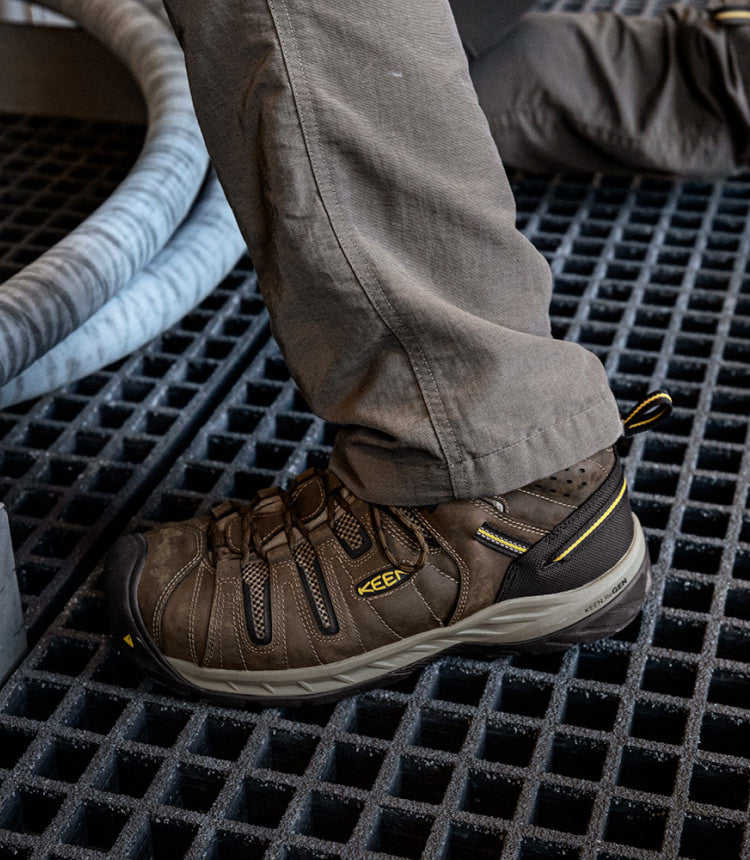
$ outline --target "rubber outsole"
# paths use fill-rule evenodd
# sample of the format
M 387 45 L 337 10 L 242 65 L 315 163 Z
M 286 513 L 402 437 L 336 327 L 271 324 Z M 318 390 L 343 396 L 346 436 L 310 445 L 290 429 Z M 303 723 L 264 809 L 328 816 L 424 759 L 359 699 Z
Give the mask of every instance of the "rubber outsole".
M 158 649 L 146 628 L 138 609 L 137 591 L 147 552 L 147 542 L 141 534 L 123 537 L 114 545 L 105 563 L 106 604 L 112 632 L 124 652 L 140 671 L 179 695 L 202 698 L 223 705 L 295 706 L 307 702 L 324 703 L 357 692 L 394 683 L 427 663 L 449 654 L 479 655 L 483 657 L 524 654 L 536 654 L 563 650 L 578 644 L 607 638 L 625 627 L 636 617 L 642 606 L 651 583 L 650 563 L 644 542 L 642 559 L 638 556 L 634 575 L 600 608 L 595 609 L 577 622 L 538 638 L 497 644 L 489 642 L 463 642 L 446 647 L 394 669 L 383 668 L 383 672 L 359 682 L 352 678 L 353 683 L 341 681 L 337 690 L 318 692 L 313 689 L 294 695 L 252 695 L 208 689 L 184 677 Z M 227 670 L 215 670 L 213 675 L 228 674 Z

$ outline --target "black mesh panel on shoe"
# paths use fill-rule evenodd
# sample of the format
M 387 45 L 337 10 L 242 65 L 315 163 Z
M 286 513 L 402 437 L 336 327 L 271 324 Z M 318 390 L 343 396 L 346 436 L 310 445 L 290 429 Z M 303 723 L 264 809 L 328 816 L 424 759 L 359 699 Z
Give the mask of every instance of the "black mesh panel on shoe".
M 332 526 L 332 530 L 349 556 L 353 558 L 359 557 L 371 547 L 372 543 L 370 538 L 366 531 L 358 521 L 349 511 L 343 510 Z
M 272 637 L 270 607 L 270 571 L 267 562 L 260 560 L 242 568 L 243 592 L 247 626 L 250 637 L 257 644 L 268 644 Z
M 305 592 L 321 629 L 324 633 L 335 634 L 339 629 L 319 562 L 312 546 L 306 541 L 294 547 L 293 553 Z

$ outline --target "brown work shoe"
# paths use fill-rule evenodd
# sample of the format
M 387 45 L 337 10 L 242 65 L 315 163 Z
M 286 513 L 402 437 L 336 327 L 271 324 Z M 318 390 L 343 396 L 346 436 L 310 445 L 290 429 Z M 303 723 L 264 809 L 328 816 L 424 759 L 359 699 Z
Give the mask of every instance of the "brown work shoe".
M 337 697 L 363 687 L 373 686 L 462 645 L 498 646 L 503 653 L 540 652 L 605 637 L 624 627 L 639 611 L 650 583 L 649 558 L 640 525 L 630 510 L 623 471 L 614 450 L 609 448 L 554 475 L 501 496 L 412 508 L 373 505 L 353 495 L 330 470 L 308 470 L 286 490 L 274 488 L 261 492 L 250 506 L 223 502 L 207 516 L 122 538 L 113 548 L 106 565 L 108 608 L 113 630 L 142 670 L 179 692 L 197 692 L 215 699 L 279 704 Z M 652 401 L 645 401 L 627 418 L 635 432 L 655 420 Z

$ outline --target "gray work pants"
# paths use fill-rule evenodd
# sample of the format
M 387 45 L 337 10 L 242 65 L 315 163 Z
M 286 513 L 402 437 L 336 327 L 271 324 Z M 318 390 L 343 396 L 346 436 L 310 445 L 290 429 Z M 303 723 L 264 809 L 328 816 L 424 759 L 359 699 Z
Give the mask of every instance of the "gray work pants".
M 635 35 L 632 49 L 621 50 L 629 27 L 567 18 L 512 25 L 527 4 L 519 0 L 456 0 L 455 19 L 446 0 L 166 0 L 169 13 L 185 51 L 196 110 L 211 155 L 256 266 L 275 337 L 306 400 L 316 413 L 343 426 L 335 443 L 331 467 L 356 492 L 371 501 L 407 505 L 501 493 L 565 467 L 614 442 L 622 430 L 617 408 L 599 359 L 578 345 L 551 339 L 548 314 L 552 278 L 546 262 L 515 228 L 515 206 L 498 150 L 532 167 L 560 154 L 555 140 L 569 108 L 581 123 L 569 129 L 562 148 L 577 168 L 620 165 L 621 152 L 606 143 L 617 136 L 605 125 L 626 116 L 648 121 L 651 141 L 680 125 L 685 104 L 670 101 L 673 89 L 685 94 L 688 110 L 726 123 L 748 107 L 735 93 L 693 100 L 693 83 L 716 90 L 736 72 L 737 61 L 723 31 L 703 19 L 683 25 L 693 35 L 685 37 L 677 16 L 654 37 L 674 63 L 662 66 L 661 86 L 644 78 L 643 66 L 628 67 L 627 90 L 618 92 L 615 79 L 597 77 L 606 67 L 617 79 L 652 37 Z M 676 160 L 647 164 L 657 169 L 691 168 L 708 155 L 683 142 Z M 585 119 L 592 105 L 608 105 L 599 116 L 605 132 Z M 475 89 L 455 21 L 474 60 Z M 706 171 L 727 170 L 739 161 L 709 163 Z M 565 68 L 548 68 L 550 54 Z M 547 120 L 536 111 L 550 109 L 555 116 Z M 494 139 L 476 92 L 492 122 Z M 640 166 L 637 154 L 626 165 Z

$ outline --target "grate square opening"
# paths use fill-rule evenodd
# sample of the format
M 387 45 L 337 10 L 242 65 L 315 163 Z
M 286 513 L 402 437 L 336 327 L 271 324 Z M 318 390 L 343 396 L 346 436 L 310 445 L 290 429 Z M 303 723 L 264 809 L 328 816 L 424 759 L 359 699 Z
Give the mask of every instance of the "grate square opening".
M 689 793 L 690 799 L 699 803 L 710 804 L 727 808 L 743 810 L 747 808 L 750 797 L 750 772 L 699 760 L 693 767 Z
M 608 749 L 607 743 L 600 742 L 565 734 L 555 734 L 546 767 L 547 771 L 578 779 L 585 779 L 595 781 L 601 778 Z
M 653 657 L 649 657 L 646 663 L 641 681 L 641 688 L 648 691 L 687 698 L 691 697 L 694 691 L 697 669 L 694 665 L 677 661 Z
M 430 760 L 403 755 L 399 761 L 397 772 L 392 782 L 389 793 L 394 796 L 431 804 L 439 804 L 442 800 L 451 778 L 453 766 Z
M 48 558 L 65 560 L 69 557 L 84 534 L 81 530 L 69 528 L 52 528 L 42 534 L 31 550 L 32 554 Z
M 229 495 L 233 498 L 244 500 L 251 500 L 261 490 L 270 486 L 274 483 L 275 470 L 271 471 L 263 471 L 260 470 L 251 472 L 241 471 L 235 473 L 229 491 Z
M 77 496 L 70 501 L 63 510 L 59 518 L 65 523 L 78 526 L 93 526 L 102 516 L 105 510 L 102 499 L 85 496 Z
M 696 543 L 688 540 L 678 540 L 675 545 L 672 562 L 673 568 L 694 572 L 710 574 L 714 574 L 718 572 L 721 560 L 722 547 Z
M 262 409 L 244 407 L 246 408 L 236 407 L 228 410 L 226 416 L 226 428 L 230 433 L 251 434 L 265 414 Z
M 20 478 L 34 465 L 35 459 L 33 456 L 11 451 L 0 452 L 0 476 L 12 478 Z
M 697 860 L 713 860 L 718 857 L 725 858 L 741 858 L 742 852 L 743 828 L 741 824 L 721 819 L 713 819 L 688 813 L 685 817 L 682 830 L 680 846 L 680 856 Z
M 255 763 L 257 767 L 266 768 L 284 773 L 301 775 L 306 769 L 313 756 L 318 744 L 318 739 L 312 736 L 294 733 L 282 730 L 272 729 L 269 733 L 263 748 Z
M 118 399 L 127 402 L 139 403 L 143 402 L 154 389 L 155 383 L 149 381 L 136 379 L 126 379 L 121 381 Z
M 12 769 L 23 755 L 35 736 L 33 733 L 9 726 L 0 723 L 0 768 Z
M 19 846 L 4 843 L 0 841 L 0 860 L 26 860 L 32 856 L 32 849 L 26 849 Z
M 33 772 L 46 778 L 69 783 L 74 783 L 78 781 L 88 766 L 98 747 L 96 745 L 76 740 L 70 740 L 58 737 L 49 741 L 34 768 Z
M 296 449 L 291 445 L 287 445 L 271 442 L 258 442 L 255 449 L 255 463 L 257 467 L 271 471 L 277 471 L 283 468 Z
M 71 486 L 88 465 L 84 462 L 69 460 L 51 459 L 41 476 L 40 481 L 47 484 L 65 486 Z
M 41 519 L 48 515 L 61 498 L 61 494 L 42 490 L 24 492 L 12 506 L 12 512 L 19 515 Z
M 150 819 L 148 824 L 141 832 L 136 840 L 136 851 L 132 854 L 133 860 L 172 860 L 183 857 L 187 854 L 198 831 L 197 826 L 182 821 Z
M 500 857 L 504 842 L 504 834 L 498 831 L 479 830 L 463 824 L 451 824 L 444 852 L 440 856 L 441 860 L 496 860 Z
M 100 468 L 89 485 L 89 489 L 94 492 L 109 494 L 116 494 L 126 485 L 134 473 L 133 469 L 122 467 L 105 466 Z
M 576 848 L 572 846 L 533 838 L 523 838 L 521 845 L 521 849 L 518 855 L 519 860 L 549 860 L 549 858 L 555 858 L 555 860 L 569 860 L 580 857 L 580 851 Z
M 524 767 L 528 765 L 531 760 L 539 733 L 530 728 L 512 723 L 502 723 L 494 725 L 487 725 L 478 755 L 481 759 Z
M 236 761 L 240 756 L 253 729 L 253 724 L 233 722 L 210 714 L 205 720 L 189 746 L 189 751 L 194 754 L 231 761 Z
M 522 781 L 518 779 L 513 779 L 503 774 L 478 770 L 470 770 L 465 784 L 461 802 L 461 809 L 468 812 L 501 819 L 510 819 L 514 816 L 522 787 Z
M 157 504 L 148 512 L 148 519 L 160 523 L 185 520 L 195 515 L 201 504 L 201 500 L 193 496 L 186 496 L 167 492 L 160 496 Z
M 661 648 L 689 653 L 699 653 L 702 649 L 706 625 L 706 623 L 680 617 L 672 617 L 661 615 L 656 624 L 653 637 L 653 645 Z
M 306 703 L 280 709 L 282 717 L 299 723 L 303 723 L 325 727 L 328 723 L 336 707 L 336 702 L 318 704 Z
M 721 538 L 725 537 L 729 521 L 729 515 L 719 511 L 702 508 L 695 508 L 687 507 L 682 518 L 680 529 L 683 533 L 707 537 Z
M 43 791 L 24 787 L 20 787 L 12 793 L 0 810 L 0 830 L 7 830 L 19 833 L 43 833 L 56 815 L 63 801 L 65 796 L 47 789 Z
M 411 742 L 417 746 L 456 753 L 462 748 L 471 721 L 465 717 L 445 713 L 431 708 L 422 710 Z
M 732 505 L 736 489 L 736 482 L 725 479 L 715 479 L 704 476 L 695 476 L 691 482 L 689 496 L 691 500 L 720 505 Z
M 161 762 L 154 758 L 149 758 L 137 753 L 126 750 L 116 750 L 108 762 L 96 782 L 96 787 L 103 791 L 139 798 L 145 795 L 158 772 Z
M 671 506 L 652 499 L 646 499 L 642 497 L 634 496 L 631 499 L 631 507 L 643 526 L 647 528 L 662 530 L 666 528 L 669 518 L 671 510 Z
M 698 580 L 669 576 L 665 583 L 662 604 L 666 607 L 671 607 L 690 611 L 706 613 L 710 612 L 714 589 L 713 584 L 702 582 Z
M 103 600 L 97 597 L 83 597 L 71 610 L 65 624 L 67 628 L 87 633 L 104 634 L 109 633 L 109 627 L 104 606 Z
M 385 755 L 384 751 L 363 746 L 337 742 L 334 746 L 321 778 L 324 781 L 367 790 L 371 789 L 379 773 Z
M 725 604 L 725 615 L 735 618 L 746 620 L 750 620 L 750 589 L 731 589 L 728 593 Z
M 563 718 L 563 723 L 604 731 L 611 731 L 616 718 L 619 702 L 617 697 L 591 690 L 574 688 L 568 693 Z
M 683 740 L 688 713 L 686 709 L 680 709 L 654 702 L 638 700 L 635 704 L 630 729 L 630 736 L 677 745 L 681 744 Z
M 640 791 L 670 796 L 674 791 L 679 760 L 677 756 L 658 751 L 651 750 L 633 746 L 628 746 L 623 750 L 617 778 L 617 784 L 622 786 Z
M 348 732 L 375 738 L 389 739 L 393 738 L 400 724 L 406 708 L 405 704 L 384 701 L 379 699 L 363 697 L 355 700 L 354 712 L 347 728 Z
M 359 819 L 363 806 L 362 802 L 352 799 L 347 799 L 318 792 L 313 792 L 306 803 L 296 827 L 297 832 L 328 841 L 346 843 L 350 838 Z
M 584 645 L 579 648 L 576 669 L 576 677 L 583 679 L 591 680 L 620 685 L 625 682 L 630 658 L 628 652 L 621 650 L 614 650 L 604 643 L 600 645 Z
M 719 658 L 737 661 L 746 663 L 750 663 L 750 629 L 734 626 L 722 625 L 717 646 L 716 653 Z
M 546 712 L 553 689 L 552 684 L 524 678 L 506 675 L 502 681 L 500 693 L 496 706 L 496 710 L 533 717 L 542 717 Z
M 750 758 L 750 720 L 721 715 L 709 712 L 704 715 L 701 728 L 700 743 L 700 748 L 710 751 L 735 756 Z
M 19 566 L 16 571 L 21 593 L 25 595 L 35 596 L 41 594 L 59 572 L 59 568 L 50 565 L 37 562 L 27 562 Z
M 110 377 L 104 374 L 93 374 L 75 383 L 72 390 L 76 393 L 88 397 L 94 397 L 104 386 L 108 382 Z
M 537 826 L 569 833 L 582 834 L 587 830 L 593 808 L 594 796 L 589 794 L 554 785 L 542 784 L 538 790 L 531 821 Z
M 37 667 L 41 670 L 74 677 L 80 675 L 86 667 L 97 648 L 96 643 L 86 641 L 55 637 L 46 648 Z
M 219 830 L 216 835 L 208 855 L 208 860 L 261 860 L 264 856 L 268 846 L 268 842 L 258 837 L 250 836 L 245 834 Z
M 734 475 L 738 473 L 741 461 L 741 452 L 732 449 L 709 445 L 702 445 L 699 450 L 699 454 L 697 462 L 697 468 L 708 471 L 721 472 L 725 472 Z
M 668 810 L 658 807 L 617 798 L 611 802 L 605 830 L 605 840 L 644 849 L 658 851 L 663 842 Z
M 684 459 L 686 451 L 686 444 L 653 436 L 645 442 L 643 453 L 643 459 L 650 462 L 671 465 L 681 465 Z
M 676 491 L 680 473 L 673 471 L 669 471 L 651 466 L 646 466 L 637 469 L 633 488 L 635 493 L 644 493 L 652 495 L 674 496 Z
M 385 808 L 381 808 L 376 824 L 368 842 L 367 847 L 372 850 L 407 858 L 420 858 L 423 854 L 434 819 L 427 816 L 419 816 L 400 810 Z
M 172 409 L 182 409 L 188 406 L 198 392 L 197 389 L 184 386 L 173 385 L 168 387 L 164 395 L 163 405 Z
M 50 448 L 62 432 L 63 428 L 53 425 L 43 424 L 32 424 L 28 427 L 20 444 L 26 447 L 44 450 Z
M 127 738 L 137 742 L 162 747 L 173 747 L 189 719 L 190 714 L 186 711 L 168 708 L 152 702 L 141 703 L 136 712 L 127 733 Z
M 117 429 L 121 428 L 133 413 L 133 408 L 106 403 L 99 406 L 99 423 L 102 428 L 111 429 Z
M 722 668 L 714 670 L 708 692 L 708 698 L 710 702 L 743 708 L 750 708 L 750 673 L 743 673 Z
M 179 808 L 202 813 L 206 813 L 210 810 L 224 785 L 224 779 L 220 774 L 192 764 L 180 764 L 160 799 L 162 803 Z
M 748 426 L 746 422 L 727 418 L 723 416 L 712 416 L 706 422 L 704 433 L 704 439 L 710 440 L 744 445 L 747 435 Z
M 163 436 L 167 434 L 178 416 L 159 411 L 154 410 L 146 413 L 145 418 L 138 424 L 138 431 L 153 436 Z
M 200 465 L 188 465 L 183 472 L 182 480 L 178 488 L 193 492 L 206 494 L 211 491 L 223 473 L 223 470 Z
M 467 671 L 448 662 L 441 664 L 432 695 L 436 699 L 467 705 L 476 706 L 479 702 L 484 692 L 488 676 L 486 672 Z
M 206 456 L 208 460 L 217 462 L 228 463 L 232 462 L 245 443 L 245 440 L 241 438 L 219 435 L 208 436 Z
M 149 440 L 134 438 L 124 438 L 120 447 L 114 457 L 115 461 L 138 465 L 143 462 L 149 457 L 155 446 L 154 442 Z
M 303 438 L 313 423 L 310 419 L 289 415 L 281 415 L 276 417 L 275 430 L 275 436 L 280 439 L 297 442 Z
M 100 734 L 108 734 L 114 726 L 128 702 L 125 700 L 92 690 L 86 689 L 69 710 L 63 721 L 64 725 Z
M 4 709 L 5 713 L 14 716 L 19 716 L 41 721 L 47 720 L 57 708 L 69 688 L 36 680 L 24 679 L 13 690 Z

